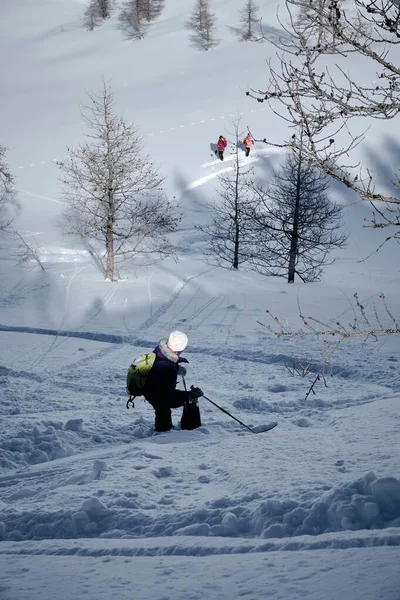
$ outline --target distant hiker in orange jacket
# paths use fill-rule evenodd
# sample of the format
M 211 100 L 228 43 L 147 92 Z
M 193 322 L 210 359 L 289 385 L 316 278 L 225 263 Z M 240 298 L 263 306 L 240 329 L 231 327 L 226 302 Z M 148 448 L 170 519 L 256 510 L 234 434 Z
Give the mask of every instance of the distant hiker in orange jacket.
M 227 141 L 226 138 L 221 135 L 220 134 L 217 144 L 217 149 L 218 155 L 221 161 L 224 160 L 224 155 L 223 157 L 224 151 L 227 145 Z
M 243 143 L 245 147 L 245 156 L 247 157 L 249 156 L 251 147 L 254 143 L 252 137 L 250 133 L 249 132 L 245 138 L 244 137 Z

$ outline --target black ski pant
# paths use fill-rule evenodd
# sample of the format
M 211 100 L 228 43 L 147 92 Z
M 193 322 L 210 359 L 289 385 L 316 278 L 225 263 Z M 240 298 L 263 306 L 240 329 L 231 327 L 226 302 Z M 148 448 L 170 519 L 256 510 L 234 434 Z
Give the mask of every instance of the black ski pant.
M 246 146 L 245 151 L 245 156 L 248 157 L 250 153 L 250 146 L 248 149 Z
M 224 160 L 224 151 L 218 150 L 218 155 L 221 161 Z
M 157 400 L 146 398 L 153 407 L 155 412 L 155 432 L 163 432 L 168 431 L 173 427 L 171 408 L 177 408 L 182 407 L 187 400 L 188 396 L 187 393 L 180 390 L 175 390 L 174 394 L 167 399 Z

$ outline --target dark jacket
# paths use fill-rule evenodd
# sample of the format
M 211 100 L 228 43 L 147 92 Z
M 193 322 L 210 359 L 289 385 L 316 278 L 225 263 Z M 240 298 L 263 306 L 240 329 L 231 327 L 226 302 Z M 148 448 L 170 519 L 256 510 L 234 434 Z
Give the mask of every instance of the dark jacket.
M 161 340 L 155 350 L 156 358 L 152 368 L 148 376 L 144 392 L 144 397 L 154 406 L 160 405 L 161 403 L 172 408 L 181 406 L 188 401 L 189 392 L 175 389 L 177 382 L 179 363 L 188 363 L 187 359 L 179 357 L 168 348 L 166 340 Z

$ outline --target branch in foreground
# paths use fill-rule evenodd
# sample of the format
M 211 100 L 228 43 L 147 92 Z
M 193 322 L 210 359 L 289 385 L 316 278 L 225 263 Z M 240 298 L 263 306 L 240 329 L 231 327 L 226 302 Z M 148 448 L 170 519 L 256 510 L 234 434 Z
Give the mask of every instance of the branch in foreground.
M 18 266 L 31 266 L 32 263 L 36 263 L 42 271 L 46 270 L 41 260 L 39 255 L 38 248 L 28 243 L 24 237 L 17 231 L 12 232 L 18 239 L 18 244 L 14 254 L 17 259 Z
M 338 337 L 342 340 L 363 337 L 366 339 L 372 337 L 376 338 L 381 335 L 387 335 L 400 334 L 400 326 L 397 320 L 387 306 L 385 295 L 381 293 L 378 297 L 381 306 L 373 305 L 368 314 L 368 309 L 360 301 L 357 293 L 355 293 L 352 308 L 354 315 L 351 321 L 343 324 L 342 322 L 330 320 L 326 322 L 315 318 L 311 316 L 305 316 L 300 309 L 299 315 L 304 327 L 294 331 L 287 325 L 283 324 L 281 320 L 275 316 L 266 308 L 266 312 L 278 327 L 274 329 L 271 325 L 258 321 L 258 323 L 264 327 L 272 334 L 277 337 L 298 337 L 313 336 L 323 338 L 324 342 L 329 342 L 329 338 Z
M 400 324 L 389 308 L 384 293 L 378 296 L 379 304 L 368 307 L 362 304 L 357 293 L 353 295 L 354 301 L 350 303 L 353 316 L 351 320 L 347 323 L 337 320 L 324 321 L 311 316 L 305 316 L 299 306 L 299 315 L 303 325 L 300 329 L 294 330 L 268 309 L 266 311 L 273 324 L 256 321 L 261 325 L 271 334 L 278 338 L 312 337 L 323 342 L 323 348 L 320 352 L 320 357 L 318 361 L 307 361 L 303 364 L 299 361 L 289 368 L 290 373 L 303 378 L 309 377 L 310 385 L 305 397 L 306 400 L 311 393 L 315 393 L 314 388 L 321 379 L 327 388 L 326 375 L 330 373 L 332 356 L 343 342 L 352 339 L 362 339 L 364 343 L 371 337 L 376 340 L 383 335 L 400 334 Z

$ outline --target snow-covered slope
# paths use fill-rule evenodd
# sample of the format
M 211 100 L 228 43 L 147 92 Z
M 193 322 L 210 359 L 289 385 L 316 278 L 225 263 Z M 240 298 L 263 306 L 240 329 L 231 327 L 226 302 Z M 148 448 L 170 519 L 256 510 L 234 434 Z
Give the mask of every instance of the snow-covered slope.
M 8 160 L 15 177 L 20 210 L 15 223 L 21 232 L 37 241 L 46 272 L 16 268 L 14 257 L 2 251 L 0 286 L 0 540 L 0 597 L 8 600 L 89 598 L 150 599 L 218 598 L 348 600 L 398 600 L 400 537 L 399 406 L 399 343 L 394 337 L 364 344 L 360 340 L 341 345 L 332 358 L 332 375 L 305 399 L 310 381 L 291 376 L 294 359 L 310 364 L 320 357 L 319 344 L 311 339 L 274 339 L 259 322 L 267 322 L 266 308 L 295 329 L 299 324 L 299 307 L 316 318 L 349 321 L 354 317 L 349 298 L 357 291 L 370 314 L 378 294 L 383 292 L 394 315 L 400 314 L 398 247 L 387 245 L 363 262 L 385 237 L 362 227 L 370 208 L 336 186 L 332 192 L 343 205 L 349 243 L 319 284 L 291 284 L 245 271 L 235 273 L 208 265 L 204 256 L 204 235 L 193 226 L 209 222 L 211 200 L 217 196 L 218 174 L 231 168 L 232 160 L 219 165 L 211 156 L 211 147 L 221 132 L 233 141 L 232 119 L 240 115 L 244 131 L 248 125 L 257 137 L 285 138 L 285 126 L 264 106 L 244 96 L 248 87 L 262 88 L 267 77 L 265 59 L 275 52 L 269 44 L 239 44 L 232 31 L 241 0 L 213 0 L 222 44 L 208 53 L 192 48 L 184 24 L 191 6 L 184 0 L 166 0 L 165 10 L 142 42 L 126 40 L 117 25 L 117 14 L 92 33 L 81 27 L 83 0 L 3 0 L 0 6 L 1 55 L 0 142 L 8 146 Z M 104 81 L 111 81 L 118 109 L 136 123 L 152 156 L 167 178 L 167 193 L 176 199 L 184 218 L 173 238 L 179 248 L 179 260 L 162 262 L 142 271 L 130 264 L 119 283 L 105 282 L 80 243 L 62 237 L 56 223 L 62 207 L 56 162 L 83 138 L 81 105 Z M 125 375 L 132 358 L 144 349 L 149 350 L 174 327 L 187 332 L 188 383 L 198 385 L 212 399 L 248 425 L 257 426 L 277 419 L 277 429 L 255 436 L 206 401 L 201 399 L 202 427 L 192 432 L 179 430 L 179 410 L 173 412 L 176 429 L 165 434 L 152 435 L 153 410 L 139 399 L 134 410 L 126 410 Z M 393 143 L 388 126 L 371 124 L 370 135 L 360 151 L 370 156 L 382 180 L 389 179 Z M 260 177 L 281 157 L 260 143 L 250 157 Z M 278 30 L 275 1 L 259 2 L 264 24 L 272 35 Z

